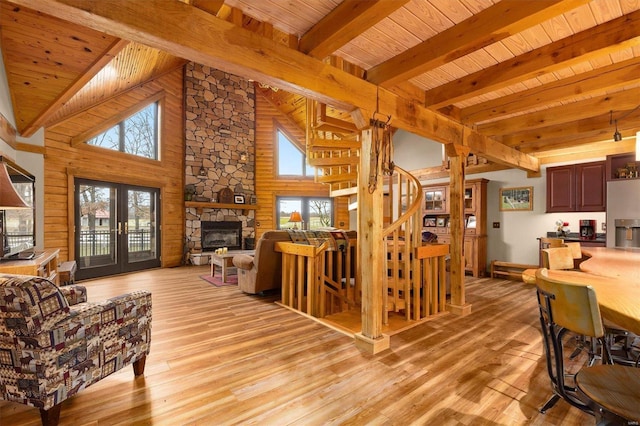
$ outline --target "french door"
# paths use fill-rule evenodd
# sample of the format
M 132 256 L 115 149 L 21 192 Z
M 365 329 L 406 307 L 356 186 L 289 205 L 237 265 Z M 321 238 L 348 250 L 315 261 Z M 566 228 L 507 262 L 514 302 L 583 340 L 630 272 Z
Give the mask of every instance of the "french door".
M 159 189 L 75 178 L 75 256 L 78 267 L 77 279 L 86 279 L 151 268 L 160 266 L 159 201 Z

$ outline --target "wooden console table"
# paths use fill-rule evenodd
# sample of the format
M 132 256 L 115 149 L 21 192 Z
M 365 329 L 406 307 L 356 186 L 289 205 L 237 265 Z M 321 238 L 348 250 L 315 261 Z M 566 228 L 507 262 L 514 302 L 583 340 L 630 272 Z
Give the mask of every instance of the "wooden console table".
M 59 249 L 51 249 L 43 251 L 36 251 L 34 258 L 27 260 L 4 260 L 0 261 L 0 273 L 9 274 L 31 275 L 45 277 L 59 286 L 58 266 L 59 258 Z

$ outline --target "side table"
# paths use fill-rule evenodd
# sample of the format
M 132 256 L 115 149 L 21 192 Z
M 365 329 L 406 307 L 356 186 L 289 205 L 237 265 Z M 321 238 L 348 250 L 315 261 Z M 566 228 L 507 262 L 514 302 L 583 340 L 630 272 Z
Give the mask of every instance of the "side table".
M 215 266 L 219 266 L 222 270 L 222 282 L 225 283 L 227 282 L 228 268 L 232 267 L 232 260 L 235 255 L 240 254 L 248 254 L 252 255 L 255 254 L 255 250 L 235 250 L 233 251 L 229 251 L 226 253 L 216 254 L 215 252 L 211 253 L 211 277 L 215 276 Z

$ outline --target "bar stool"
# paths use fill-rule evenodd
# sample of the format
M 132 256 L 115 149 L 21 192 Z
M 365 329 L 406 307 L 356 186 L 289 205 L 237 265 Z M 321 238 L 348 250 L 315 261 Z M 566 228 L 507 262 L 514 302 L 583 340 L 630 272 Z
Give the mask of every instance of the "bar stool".
M 579 393 L 588 399 L 596 418 L 596 424 L 617 424 L 626 425 L 640 422 L 640 369 L 616 365 L 598 365 L 580 370 L 575 377 L 576 385 Z
M 600 342 L 599 348 L 603 351 L 602 361 L 606 363 L 610 362 L 610 357 L 604 344 L 604 329 L 594 289 L 590 286 L 568 283 L 548 278 L 546 267 L 536 271 L 536 286 L 547 369 L 553 394 L 549 400 L 540 408 L 540 412 L 544 413 L 561 399 L 578 408 L 594 416 L 592 402 L 579 395 L 569 380 L 575 376 L 565 369 L 565 357 L 563 340 L 569 332 L 588 337 Z

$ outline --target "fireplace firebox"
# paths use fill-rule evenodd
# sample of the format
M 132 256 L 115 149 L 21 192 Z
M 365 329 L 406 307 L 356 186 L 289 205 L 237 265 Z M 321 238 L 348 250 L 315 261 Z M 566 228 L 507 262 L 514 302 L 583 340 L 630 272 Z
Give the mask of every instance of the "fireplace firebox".
M 230 250 L 240 250 L 242 247 L 242 222 L 238 221 L 201 221 L 201 245 L 203 251 L 213 251 L 219 248 L 226 247 Z

